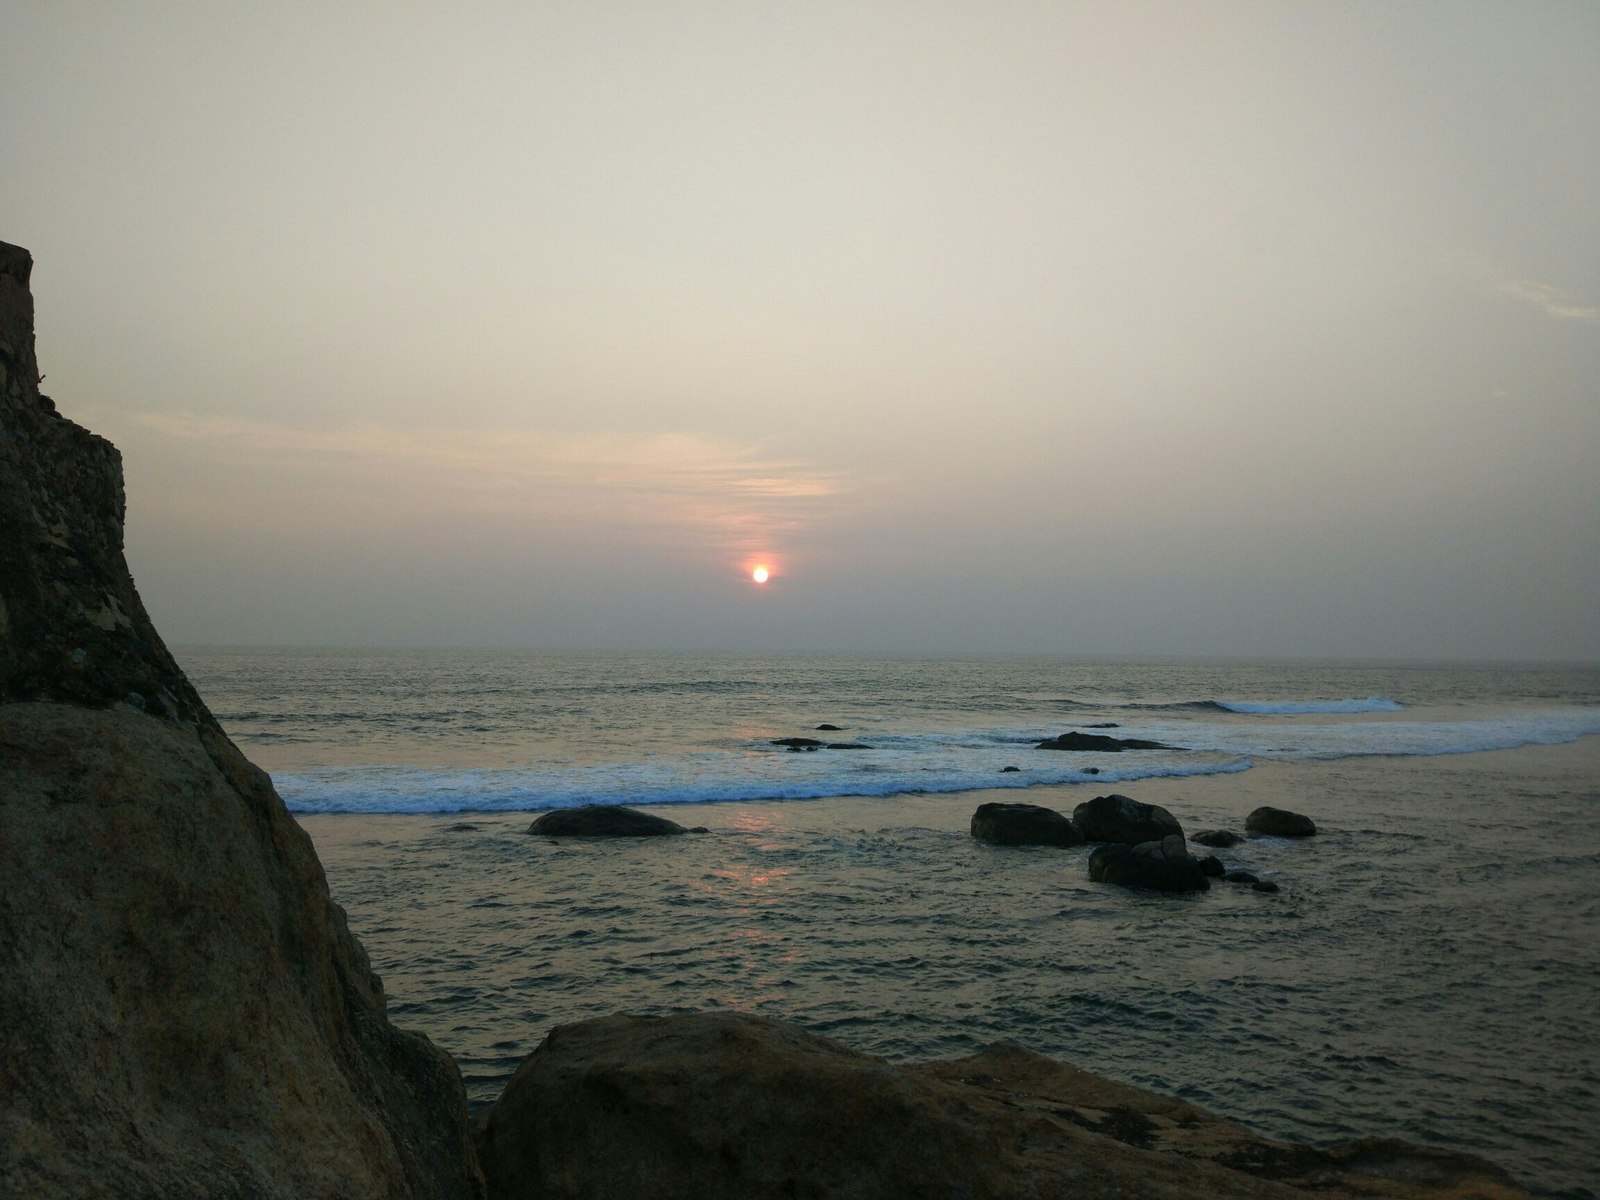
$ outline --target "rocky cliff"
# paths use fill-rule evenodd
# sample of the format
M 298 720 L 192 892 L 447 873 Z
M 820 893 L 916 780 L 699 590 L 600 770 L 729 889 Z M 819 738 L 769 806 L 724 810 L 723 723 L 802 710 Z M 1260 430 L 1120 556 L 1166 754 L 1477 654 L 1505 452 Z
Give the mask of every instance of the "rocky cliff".
M 0 1195 L 38 1197 L 475 1197 L 484 1189 L 466 1130 L 465 1096 L 455 1064 L 425 1039 L 388 1024 L 381 985 L 333 902 L 309 840 L 289 816 L 269 780 L 230 744 L 153 629 L 124 562 L 122 469 L 116 448 L 62 417 L 38 389 L 27 251 L 0 242 L 0 1015 Z

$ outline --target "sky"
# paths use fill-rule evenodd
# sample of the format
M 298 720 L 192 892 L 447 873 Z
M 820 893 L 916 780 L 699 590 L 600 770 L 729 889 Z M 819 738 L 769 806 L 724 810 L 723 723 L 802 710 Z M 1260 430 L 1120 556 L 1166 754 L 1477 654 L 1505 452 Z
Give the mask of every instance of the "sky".
M 107 3 L 23 0 L 9 6 L 0 59 L 0 237 L 32 250 L 43 391 L 125 456 L 128 558 L 150 614 L 169 643 L 1600 660 L 1600 4 L 1579 2 L 657 3 Z

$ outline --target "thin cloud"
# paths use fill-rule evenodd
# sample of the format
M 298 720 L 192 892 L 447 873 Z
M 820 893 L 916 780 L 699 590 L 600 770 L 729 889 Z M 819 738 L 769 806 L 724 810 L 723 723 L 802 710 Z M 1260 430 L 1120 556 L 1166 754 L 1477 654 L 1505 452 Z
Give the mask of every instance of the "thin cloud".
M 267 466 L 286 465 L 330 477 L 329 487 L 351 492 L 404 490 L 426 498 L 425 504 L 476 517 L 551 518 L 617 533 L 665 527 L 706 544 L 734 548 L 799 537 L 836 511 L 853 489 L 842 476 L 796 459 L 770 456 L 762 446 L 696 433 L 604 433 L 517 429 L 467 431 L 442 429 L 399 430 L 372 424 L 320 430 L 250 419 L 152 411 L 132 418 L 141 426 L 166 438 L 199 444 Z
M 1585 304 L 1560 289 L 1548 284 L 1526 279 L 1513 279 L 1502 282 L 1497 289 L 1501 294 L 1537 307 L 1554 319 L 1600 322 L 1600 306 Z

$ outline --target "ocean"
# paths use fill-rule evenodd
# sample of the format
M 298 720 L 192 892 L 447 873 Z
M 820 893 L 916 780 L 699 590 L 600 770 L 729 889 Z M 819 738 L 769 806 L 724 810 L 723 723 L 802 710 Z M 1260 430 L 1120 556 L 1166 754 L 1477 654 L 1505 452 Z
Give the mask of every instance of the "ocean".
M 778 1016 L 890 1059 L 944 1058 L 1006 1037 L 1090 1070 L 1183 1097 L 1270 1134 L 1311 1143 L 1386 1134 L 1486 1155 L 1544 1194 L 1592 1198 L 1600 1188 L 1600 742 L 1600 667 L 1161 661 L 189 648 L 178 657 L 230 736 L 263 768 L 318 847 L 333 891 L 384 978 L 396 1022 L 427 1034 L 460 1062 L 473 1104 L 487 1104 L 552 1025 L 602 1014 L 730 1007 Z M 1273 896 L 1228 884 L 1180 898 L 1090 884 L 1083 849 L 995 848 L 968 836 L 970 812 L 987 799 L 1025 800 L 1064 810 L 1111 790 L 1169 807 L 1188 831 L 1242 824 L 1264 802 L 1308 813 L 1320 826 L 1313 840 L 1254 839 L 1220 856 L 1280 885 Z M 688 839 L 559 843 L 526 835 L 532 811 L 591 802 L 636 804 L 710 831 Z M 1163 742 L 1171 749 L 1078 753 L 1036 749 L 1037 741 L 1071 729 Z M 774 742 L 795 736 L 863 747 L 793 751 Z

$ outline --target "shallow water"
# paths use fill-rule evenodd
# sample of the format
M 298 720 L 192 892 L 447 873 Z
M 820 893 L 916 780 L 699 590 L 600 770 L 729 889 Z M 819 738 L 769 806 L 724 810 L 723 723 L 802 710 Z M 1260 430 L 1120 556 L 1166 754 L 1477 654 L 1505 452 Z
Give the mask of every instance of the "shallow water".
M 1258 838 L 1221 856 L 1282 884 L 1277 896 L 1221 884 L 1202 896 L 1170 898 L 1088 883 L 1083 849 L 995 848 L 970 839 L 965 825 L 976 803 L 1016 793 L 676 806 L 659 811 L 711 833 L 667 840 L 555 843 L 525 835 L 526 816 L 305 816 L 334 891 L 385 979 L 396 1023 L 423 1031 L 459 1059 L 474 1103 L 487 1103 L 552 1025 L 602 1014 L 728 1007 L 783 1017 L 889 1058 L 948 1057 L 1003 1037 L 1116 1078 L 1177 1094 L 1269 1133 L 1317 1144 L 1360 1135 L 1394 1135 L 1486 1155 L 1547 1194 L 1594 1195 L 1600 1157 L 1600 738 L 1562 747 L 1402 760 L 1367 757 L 1261 766 L 1240 776 L 1150 782 L 1120 790 L 1168 805 L 1190 831 L 1217 824 L 1240 829 L 1250 807 L 1271 801 L 1315 816 L 1321 832 L 1308 842 Z M 1106 788 L 1080 785 L 1032 789 L 1025 798 L 1065 810 Z

